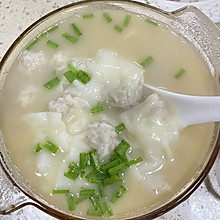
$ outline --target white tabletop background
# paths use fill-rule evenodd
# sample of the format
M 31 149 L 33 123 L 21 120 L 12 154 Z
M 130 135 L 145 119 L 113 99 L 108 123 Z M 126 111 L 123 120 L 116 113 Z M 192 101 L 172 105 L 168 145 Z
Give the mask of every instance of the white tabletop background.
M 0 0 L 0 60 L 1 60 L 9 47 L 21 32 L 38 19 L 49 12 L 62 6 L 74 2 L 74 0 Z M 156 220 L 220 220 L 220 188 L 217 183 L 216 179 L 215 164 L 207 177 L 196 191 L 184 202 L 180 204 L 180 205 Z M 184 5 L 189 4 L 194 5 L 204 12 L 207 16 L 215 22 L 220 22 L 220 0 L 180 0 L 180 2 L 172 2 L 165 0 L 149 0 L 150 4 L 165 10 L 171 11 L 184 6 Z M 32 206 L 27 206 L 9 215 L 0 216 L 0 220 L 27 220 L 31 219 L 38 220 L 56 220 L 52 217 Z M 4 189 L 2 187 L 4 180 L 6 177 L 0 167 L 0 206 L 2 205 L 4 197 Z M 138 0 L 144 3 L 144 0 Z M 17 190 L 12 187 L 12 190 Z

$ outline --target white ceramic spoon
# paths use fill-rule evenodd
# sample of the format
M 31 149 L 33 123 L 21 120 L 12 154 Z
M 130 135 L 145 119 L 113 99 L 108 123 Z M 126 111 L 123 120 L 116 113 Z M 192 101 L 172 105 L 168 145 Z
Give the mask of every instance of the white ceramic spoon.
M 216 122 L 220 121 L 220 96 L 199 96 L 185 95 L 172 92 L 161 89 L 145 84 L 145 88 L 146 87 L 162 96 L 175 106 L 179 114 L 180 119 L 181 119 L 185 126 L 209 122 Z
M 176 107 L 180 118 L 184 124 L 186 126 L 208 122 L 216 122 L 220 121 L 220 96 L 197 96 L 185 95 L 171 92 L 161 89 L 145 84 L 145 88 L 146 87 L 155 92 L 156 92 L 163 97 L 169 101 Z M 220 157 L 219 157 L 216 164 L 216 173 L 217 181 L 220 187 Z

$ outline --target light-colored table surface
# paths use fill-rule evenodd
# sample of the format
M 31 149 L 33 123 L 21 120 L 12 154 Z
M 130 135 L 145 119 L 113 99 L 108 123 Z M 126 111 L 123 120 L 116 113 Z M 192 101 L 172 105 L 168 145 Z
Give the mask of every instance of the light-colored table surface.
M 74 2 L 74 0 L 4 0 L 0 1 L 0 60 L 1 60 L 9 47 L 19 34 L 35 21 L 47 13 L 64 5 Z M 189 199 L 184 202 L 174 209 L 158 219 L 159 220 L 163 219 L 182 220 L 216 220 L 220 219 L 220 189 L 216 181 L 215 164 L 205 180 L 197 190 L 191 195 Z M 32 206 L 27 206 L 9 215 L 1 216 L 0 214 L 0 219 L 5 220 L 26 220 L 31 219 L 38 220 L 36 219 L 45 220 L 53 220 L 55 219 Z M 200 0 L 199 2 L 194 0 L 196 6 L 215 22 L 220 22 L 220 0 Z M 148 0 L 151 4 L 166 10 L 173 10 L 183 6 L 191 0 L 181 0 L 181 3 L 173 2 L 169 2 L 165 0 Z M 0 206 L 2 205 L 2 201 L 4 197 L 4 190 L 1 185 L 6 177 L 2 170 L 0 168 Z M 12 186 L 10 186 L 12 190 L 17 190 Z M 141 2 L 145 2 L 144 0 L 140 0 Z

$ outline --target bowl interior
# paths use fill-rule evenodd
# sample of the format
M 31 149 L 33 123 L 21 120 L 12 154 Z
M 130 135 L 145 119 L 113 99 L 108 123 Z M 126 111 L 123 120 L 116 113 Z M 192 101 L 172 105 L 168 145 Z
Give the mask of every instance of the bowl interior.
M 20 35 L 10 48 L 2 60 L 0 66 L 0 91 L 2 91 L 6 77 L 13 63 L 19 55 L 21 50 L 33 39 L 43 31 L 54 25 L 59 21 L 64 20 L 73 15 L 91 13 L 95 11 L 110 10 L 123 11 L 141 16 L 146 16 L 155 20 L 164 25 L 164 27 L 171 29 L 178 35 L 182 37 L 192 45 L 199 53 L 205 62 L 210 72 L 210 77 L 212 78 L 213 88 L 215 95 L 219 95 L 219 80 L 220 64 L 219 60 L 220 42 L 220 32 L 208 18 L 197 9 L 193 7 L 189 7 L 170 13 L 165 12 L 148 5 L 127 1 L 84 1 L 71 4 L 50 13 L 36 22 Z M 219 125 L 217 122 L 214 126 L 212 139 L 204 157 L 195 173 L 181 189 L 165 202 L 159 203 L 147 210 L 143 210 L 130 214 L 128 218 L 152 219 L 166 212 L 177 205 L 189 196 L 198 186 L 204 179 L 214 162 L 218 152 L 219 146 L 218 141 Z M 1 131 L 1 162 L 5 170 L 9 175 L 13 182 L 27 195 L 39 204 L 43 210 L 60 217 L 73 218 L 70 214 L 53 206 L 42 198 L 19 173 L 17 168 L 12 162 L 7 147 L 4 143 L 4 135 Z

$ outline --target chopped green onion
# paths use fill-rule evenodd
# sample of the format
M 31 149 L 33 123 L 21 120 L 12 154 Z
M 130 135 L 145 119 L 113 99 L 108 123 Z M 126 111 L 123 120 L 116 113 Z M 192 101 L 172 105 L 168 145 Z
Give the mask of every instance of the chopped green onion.
M 86 172 L 83 170 L 80 172 L 80 177 L 83 178 L 84 178 Z
M 104 204 L 104 200 L 103 202 L 99 197 L 97 200 L 97 202 L 98 206 L 102 214 L 106 213 L 107 212 L 106 207 Z
M 67 193 L 69 194 L 66 194 L 68 206 L 70 211 L 76 210 L 75 209 L 75 203 L 74 198 L 72 193 Z
M 85 153 L 80 153 L 79 165 L 80 169 L 85 169 L 87 167 L 88 163 L 89 154 Z
M 48 40 L 47 43 L 48 46 L 52 48 L 57 48 L 59 45 L 56 43 L 50 40 Z
M 116 166 L 120 164 L 118 163 L 120 163 L 118 159 L 116 159 L 114 160 L 109 162 L 101 166 L 101 170 L 103 170 L 104 171 Z
M 103 204 L 105 207 L 105 209 L 109 215 L 110 216 L 114 215 L 113 214 L 113 213 L 110 207 L 104 202 Z
M 122 170 L 123 170 L 128 167 L 127 163 L 120 163 L 120 164 L 113 167 L 109 169 L 108 168 L 108 173 L 111 175 L 115 174 Z
M 79 172 L 75 171 L 68 171 L 70 172 L 65 172 L 64 175 L 66 177 L 73 180 L 77 179 L 79 175 Z
M 111 160 L 109 161 L 113 161 L 119 158 L 120 156 L 116 153 L 115 153 L 111 155 L 109 159 Z
M 86 190 L 81 190 L 80 193 L 81 197 L 83 195 L 94 196 L 95 194 L 95 189 L 84 189 Z
M 97 172 L 93 171 L 91 172 L 85 176 L 88 181 L 89 182 L 98 184 L 102 183 L 102 180 L 108 177 L 108 175 L 100 173 L 100 174 Z
M 75 200 L 75 204 L 79 204 L 80 203 L 88 198 L 88 196 L 85 196 L 84 195 L 77 197 Z
M 54 194 L 65 194 L 69 193 L 69 190 L 55 190 L 54 188 L 53 193 Z
M 65 33 L 63 33 L 62 36 L 66 39 L 73 43 L 75 43 L 78 39 L 75 37 L 69 34 Z
M 70 163 L 69 167 L 68 167 L 71 171 L 77 169 L 79 169 L 78 165 L 76 163 L 72 162 L 73 163 Z
M 73 162 L 71 163 L 70 163 L 69 167 L 69 171 L 64 173 L 64 176 L 73 180 L 75 180 L 80 175 L 81 171 L 77 164 Z
M 91 13 L 92 14 L 87 14 L 83 15 L 84 20 L 85 19 L 94 17 L 95 16 Z
M 187 71 L 181 68 L 175 75 L 174 77 L 177 79 L 178 79 Z
M 117 125 L 115 129 L 116 133 L 120 133 L 121 131 L 125 129 L 125 126 L 123 122 L 122 124 L 119 124 L 118 127 Z
M 49 141 L 47 141 L 43 146 L 44 148 L 55 154 L 59 148 L 51 142 Z
M 91 80 L 91 75 L 88 73 L 84 71 L 80 70 L 78 72 L 77 70 L 77 75 L 76 76 L 77 80 L 78 80 L 84 84 L 85 84 Z
M 87 213 L 87 215 L 92 216 L 98 216 L 96 217 L 101 216 L 102 216 L 102 213 L 99 211 L 94 211 L 88 210 Z
M 145 0 L 146 4 L 150 4 L 149 0 Z
M 34 151 L 37 152 L 41 151 L 43 148 L 42 144 L 40 143 L 39 142 Z
M 54 26 L 49 28 L 46 32 L 46 33 L 50 33 L 57 29 L 58 29 L 58 25 L 54 25 Z
M 54 78 L 43 85 L 45 87 L 48 89 L 51 89 L 58 85 L 60 81 L 58 77 L 56 77 Z
M 121 185 L 118 191 L 116 191 L 116 192 L 110 200 L 112 203 L 115 203 L 117 199 L 121 197 L 127 190 L 124 186 Z
M 91 113 L 93 114 L 101 112 L 105 111 L 104 110 L 104 109 L 102 105 L 100 105 L 99 101 L 97 105 L 97 106 L 91 109 Z
M 82 35 L 81 31 L 79 29 L 76 25 L 77 24 L 72 23 L 71 25 L 74 31 L 77 36 L 78 37 Z
M 102 186 L 100 184 L 98 187 L 100 197 L 102 198 L 106 197 L 106 195 Z
M 100 172 L 96 171 L 92 171 L 85 176 L 85 177 L 89 182 L 94 183 L 98 183 L 96 184 L 102 183 L 102 180 L 110 176 L 108 174 L 104 174 Z
M 98 155 L 96 151 L 92 151 L 91 153 L 90 151 L 90 158 L 91 164 L 96 170 L 100 170 L 101 164 L 100 166 L 100 161 Z
M 70 69 L 69 71 L 65 72 L 64 75 L 71 84 L 76 78 L 76 73 L 71 71 Z
M 153 61 L 153 58 L 150 56 L 149 56 L 139 64 L 142 66 L 145 67 L 149 66 Z
M 105 18 L 108 23 L 112 21 L 112 19 L 109 14 L 105 12 L 106 13 L 103 13 L 104 18 Z
M 155 25 L 153 26 L 158 26 L 158 24 L 150 19 L 146 19 L 145 21 L 150 24 Z
M 119 144 L 114 150 L 115 152 L 121 156 L 124 156 L 127 150 L 130 146 L 130 144 L 124 140 L 122 140 Z
M 121 181 L 120 177 L 116 174 L 113 175 L 107 178 L 102 181 L 103 186 L 111 185 Z
M 128 166 L 132 166 L 133 165 L 141 162 L 142 160 L 143 162 L 143 158 L 142 157 L 138 157 L 138 158 L 128 161 Z
M 115 25 L 114 28 L 117 32 L 122 32 L 123 28 L 121 26 L 117 25 Z
M 69 62 L 68 67 L 72 72 L 76 74 L 78 70 L 70 63 Z
M 26 48 L 28 50 L 30 50 L 40 39 L 44 37 L 49 33 L 57 29 L 58 27 L 58 25 L 56 25 L 52 27 L 47 30 L 36 37 Z
M 98 202 L 97 197 L 92 196 L 90 197 L 89 198 L 95 210 L 99 209 L 98 208 Z
M 39 40 L 40 39 L 36 38 L 26 47 L 26 50 L 30 50 Z
M 127 27 L 130 22 L 131 18 L 131 15 L 126 15 L 123 25 L 125 27 Z

